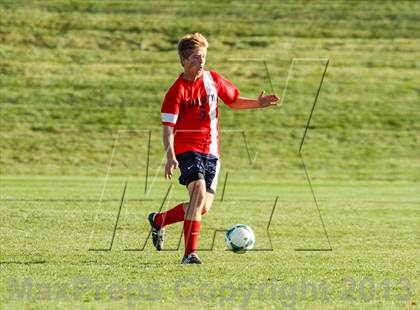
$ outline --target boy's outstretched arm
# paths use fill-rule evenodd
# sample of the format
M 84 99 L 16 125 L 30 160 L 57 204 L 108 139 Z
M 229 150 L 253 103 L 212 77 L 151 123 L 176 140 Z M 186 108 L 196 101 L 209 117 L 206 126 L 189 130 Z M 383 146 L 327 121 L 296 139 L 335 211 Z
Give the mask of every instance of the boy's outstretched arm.
M 277 101 L 280 99 L 275 95 L 265 95 L 265 91 L 262 91 L 258 97 L 257 99 L 246 98 L 242 97 L 238 97 L 236 101 L 229 105 L 230 108 L 235 109 L 252 109 L 263 108 L 277 105 Z

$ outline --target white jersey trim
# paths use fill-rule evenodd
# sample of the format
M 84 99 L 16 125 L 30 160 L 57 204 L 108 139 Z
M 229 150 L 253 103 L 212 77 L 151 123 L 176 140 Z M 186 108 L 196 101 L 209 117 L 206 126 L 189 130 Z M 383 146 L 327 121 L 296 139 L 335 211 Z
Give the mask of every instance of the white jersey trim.
M 165 122 L 175 124 L 177 120 L 178 116 L 177 114 L 165 113 L 161 113 L 161 118 L 162 122 Z
M 213 79 L 209 71 L 203 71 L 203 80 L 207 95 L 209 104 L 210 128 L 210 143 L 209 154 L 219 157 L 218 131 L 217 107 L 217 90 Z

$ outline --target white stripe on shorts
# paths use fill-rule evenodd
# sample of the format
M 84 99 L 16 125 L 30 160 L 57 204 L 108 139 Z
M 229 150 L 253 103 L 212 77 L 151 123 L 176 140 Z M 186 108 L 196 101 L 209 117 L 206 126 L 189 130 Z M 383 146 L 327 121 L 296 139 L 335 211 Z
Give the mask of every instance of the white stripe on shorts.
M 220 169 L 221 164 L 220 163 L 220 158 L 217 162 L 216 168 L 215 175 L 210 186 L 211 189 L 215 192 L 217 187 L 218 179 L 218 177 Z

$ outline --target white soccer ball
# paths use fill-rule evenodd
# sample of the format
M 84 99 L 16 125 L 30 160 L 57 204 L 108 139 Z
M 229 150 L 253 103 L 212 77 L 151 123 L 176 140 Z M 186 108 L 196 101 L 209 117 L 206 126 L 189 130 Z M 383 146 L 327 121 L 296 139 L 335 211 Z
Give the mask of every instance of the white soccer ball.
M 255 235 L 253 231 L 249 226 L 242 224 L 235 224 L 227 230 L 225 236 L 225 240 L 227 244 L 228 249 L 234 251 L 232 252 L 241 254 L 253 248 L 255 244 Z

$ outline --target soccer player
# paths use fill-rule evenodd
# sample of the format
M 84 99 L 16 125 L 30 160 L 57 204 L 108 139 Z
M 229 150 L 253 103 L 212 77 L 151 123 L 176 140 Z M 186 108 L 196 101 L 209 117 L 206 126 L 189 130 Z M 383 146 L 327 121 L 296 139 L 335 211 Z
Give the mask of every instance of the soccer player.
M 214 71 L 208 71 L 204 69 L 207 53 L 208 43 L 205 37 L 199 33 L 183 36 L 178 44 L 178 52 L 183 71 L 167 92 L 161 108 L 161 118 L 163 126 L 163 142 L 166 152 L 167 162 L 165 168 L 165 178 L 171 179 L 175 169 L 180 168 L 181 175 L 178 182 L 187 187 L 190 201 L 181 203 L 166 212 L 149 214 L 148 219 L 152 228 L 152 238 L 154 246 L 159 250 L 163 249 L 165 226 L 183 221 L 185 250 L 182 264 L 202 264 L 197 254 L 201 217 L 209 212 L 215 193 L 220 165 L 219 156 L 220 152 L 218 128 L 218 97 L 232 109 L 250 109 L 270 107 L 275 105 L 279 98 L 275 95 L 265 95 L 263 90 L 256 99 L 239 97 L 239 91 L 232 83 Z

